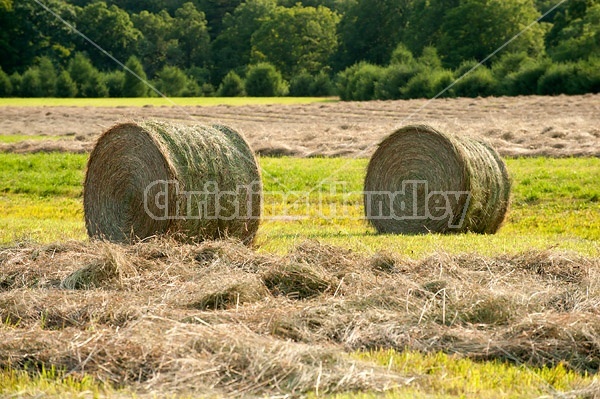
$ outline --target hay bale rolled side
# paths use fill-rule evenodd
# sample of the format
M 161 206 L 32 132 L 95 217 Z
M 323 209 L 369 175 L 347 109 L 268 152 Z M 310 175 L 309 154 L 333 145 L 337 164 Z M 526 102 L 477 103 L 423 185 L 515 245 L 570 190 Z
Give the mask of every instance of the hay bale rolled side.
M 102 134 L 90 155 L 84 185 L 84 211 L 87 230 L 90 237 L 119 242 L 129 242 L 161 234 L 171 234 L 184 240 L 197 241 L 227 237 L 239 239 L 246 243 L 252 242 L 258 228 L 261 210 L 262 188 L 259 168 L 253 152 L 242 136 L 225 126 L 192 126 L 156 121 L 117 124 Z
M 487 144 L 469 138 L 445 134 L 425 125 L 414 125 L 401 128 L 383 140 L 369 162 L 364 187 L 364 207 L 367 220 L 381 233 L 409 234 L 474 232 L 488 234 L 494 234 L 502 224 L 509 205 L 510 181 L 505 164 L 495 150 Z

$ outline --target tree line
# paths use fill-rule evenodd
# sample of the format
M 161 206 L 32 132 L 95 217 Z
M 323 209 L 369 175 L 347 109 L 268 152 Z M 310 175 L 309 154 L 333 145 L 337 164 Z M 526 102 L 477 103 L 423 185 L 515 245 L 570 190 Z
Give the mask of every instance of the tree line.
M 474 96 L 600 92 L 600 0 L 569 0 L 556 8 L 554 0 L 153 0 L 141 2 L 130 0 L 39 0 L 59 18 L 33 0 L 0 0 L 0 96 L 46 97 L 136 97 L 163 94 L 170 96 L 319 96 L 338 95 L 344 100 L 392 99 L 442 96 Z M 476 64 L 509 41 L 508 46 L 475 70 Z M 94 46 L 92 41 L 126 66 L 135 76 Z M 151 83 L 146 86 L 138 77 Z

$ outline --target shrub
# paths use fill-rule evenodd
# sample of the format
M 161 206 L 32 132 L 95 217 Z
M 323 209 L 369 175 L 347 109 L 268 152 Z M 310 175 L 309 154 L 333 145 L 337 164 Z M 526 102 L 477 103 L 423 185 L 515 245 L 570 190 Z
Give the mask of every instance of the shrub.
M 245 91 L 250 96 L 258 97 L 281 96 L 286 95 L 288 90 L 286 82 L 283 79 L 281 74 L 272 64 L 266 63 L 259 63 L 249 67 L 245 81 Z
M 38 67 L 29 67 L 25 72 L 22 77 L 21 88 L 21 96 L 26 97 L 42 97 L 43 95 L 42 85 L 40 76 L 40 72 Z
M 376 83 L 382 79 L 385 68 L 364 62 L 360 62 L 352 66 L 341 72 L 338 76 L 338 87 L 340 96 L 342 100 L 359 101 L 367 101 L 375 98 L 375 89 Z
M 398 99 L 402 98 L 402 90 L 408 83 L 421 69 L 414 64 L 391 64 L 382 71 L 382 78 L 375 83 L 374 96 L 376 99 L 389 100 Z
M 429 46 L 423 48 L 421 56 L 417 59 L 417 63 L 423 66 L 432 70 L 441 69 L 442 67 L 442 63 L 440 58 L 435 47 Z
M 538 81 L 545 73 L 549 66 L 549 62 L 546 60 L 536 60 L 523 63 L 518 71 L 507 75 L 501 84 L 502 84 L 503 90 L 509 95 L 530 95 L 538 93 Z
M 56 95 L 59 97 L 63 97 L 68 98 L 76 96 L 78 91 L 76 84 L 71 77 L 68 71 L 64 70 L 57 76 L 56 87 Z
M 108 91 L 110 97 L 130 97 L 130 95 L 126 94 L 124 90 L 125 86 L 126 79 L 126 75 L 132 75 L 128 72 L 124 72 L 119 70 L 115 70 L 104 75 L 105 83 L 107 87 Z
M 540 79 L 538 83 L 538 89 L 540 94 L 573 94 L 596 93 L 600 92 L 600 59 L 596 58 L 592 58 L 588 60 L 581 60 L 575 63 L 563 63 L 551 65 Z
M 55 96 L 57 75 L 56 70 L 50 58 L 48 57 L 41 57 L 38 63 L 40 82 L 41 86 L 42 96 L 47 97 L 51 97 Z
M 131 56 L 126 63 L 126 67 L 134 73 L 135 75 L 127 71 L 123 76 L 122 88 L 120 96 L 129 97 L 143 97 L 147 95 L 148 89 L 146 82 L 147 77 L 141 63 L 136 56 Z M 113 96 L 112 92 L 110 96 Z
M 421 71 L 409 80 L 406 86 L 401 90 L 402 98 L 433 98 L 454 81 L 452 72 L 447 70 L 434 70 L 426 69 Z M 447 96 L 453 95 L 453 91 L 447 91 L 442 95 Z
M 240 76 L 236 72 L 232 70 L 226 74 L 218 88 L 217 95 L 221 97 L 233 97 L 244 96 L 244 83 Z
M 97 98 L 108 97 L 109 93 L 108 88 L 105 82 L 105 77 L 99 72 L 96 69 L 95 72 L 90 75 L 85 83 L 83 83 L 79 90 L 79 94 L 83 97 L 90 98 Z
M 401 64 L 399 65 L 406 64 L 414 64 L 414 58 L 412 53 L 403 43 L 399 43 L 393 51 L 391 55 L 390 61 L 389 65 Z
M 181 96 L 188 85 L 188 78 L 182 70 L 174 66 L 164 66 L 157 74 L 156 81 L 157 79 L 156 85 L 163 95 L 175 97 Z
M 289 95 L 299 97 L 309 97 L 330 96 L 335 92 L 330 77 L 326 72 L 322 71 L 316 75 L 312 75 L 304 71 L 293 77 L 290 83 Z
M 81 53 L 76 53 L 73 58 L 69 61 L 68 70 L 70 76 L 75 82 L 77 84 L 78 94 L 81 97 L 95 98 L 96 97 L 107 97 L 109 93 L 103 77 L 99 71 L 95 68 L 85 54 Z
M 319 97 L 324 96 L 329 96 L 333 95 L 335 90 L 330 77 L 326 72 L 322 71 L 313 77 L 313 81 L 310 85 L 310 90 L 311 96 Z
M 505 54 L 495 62 L 492 66 L 492 71 L 497 80 L 500 80 L 504 78 L 508 75 L 519 71 L 524 63 L 533 61 L 533 59 L 528 56 L 526 52 L 518 52 L 514 53 L 509 53 Z
M 10 75 L 10 81 L 12 88 L 12 95 L 15 96 L 21 96 L 22 77 L 18 72 L 14 72 L 14 73 Z
M 456 96 L 463 97 L 476 97 L 480 96 L 484 97 L 493 95 L 497 93 L 498 84 L 490 69 L 482 65 L 481 65 L 456 83 L 453 88 Z
M 0 68 L 0 97 L 7 97 L 11 95 L 13 91 L 13 89 L 11 81 L 9 76 Z
M 311 96 L 311 92 L 310 87 L 313 82 L 313 78 L 308 72 L 304 71 L 291 78 L 290 82 L 289 95 L 297 97 L 306 97 Z

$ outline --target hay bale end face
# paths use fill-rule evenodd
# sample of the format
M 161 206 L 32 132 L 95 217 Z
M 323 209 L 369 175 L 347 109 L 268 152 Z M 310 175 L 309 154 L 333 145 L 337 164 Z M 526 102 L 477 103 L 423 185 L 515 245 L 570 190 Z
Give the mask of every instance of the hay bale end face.
M 225 126 L 185 125 L 156 121 L 117 124 L 101 135 L 90 155 L 84 185 L 84 211 L 87 230 L 90 237 L 119 242 L 129 242 L 161 234 L 171 234 L 184 240 L 197 241 L 227 237 L 239 239 L 246 243 L 252 242 L 258 228 L 262 201 L 262 186 L 258 164 L 251 149 L 242 136 Z
M 366 219 L 381 233 L 411 234 L 471 232 L 493 234 L 498 230 L 504 219 L 509 205 L 510 181 L 505 164 L 495 150 L 487 144 L 467 138 L 442 133 L 428 126 L 418 125 L 401 128 L 383 140 L 369 162 L 364 187 L 364 202 Z

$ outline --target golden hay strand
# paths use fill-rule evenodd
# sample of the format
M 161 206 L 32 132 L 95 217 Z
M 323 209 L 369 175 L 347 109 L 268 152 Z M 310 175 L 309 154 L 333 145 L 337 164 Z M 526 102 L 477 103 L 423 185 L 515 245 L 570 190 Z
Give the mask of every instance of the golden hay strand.
M 170 232 L 183 239 L 197 241 L 231 236 L 250 244 L 258 230 L 262 197 L 262 186 L 259 169 L 254 154 L 242 136 L 225 126 L 184 125 L 157 121 L 144 121 L 115 125 L 100 136 L 90 156 L 84 184 L 84 211 L 87 230 L 90 237 L 119 242 L 128 242 Z
M 487 144 L 467 138 L 445 134 L 425 125 L 414 125 L 401 128 L 383 140 L 369 162 L 364 188 L 364 201 L 366 217 L 379 233 L 409 234 L 470 232 L 493 234 L 500 227 L 508 209 L 510 190 L 510 181 L 505 164 L 495 150 Z

